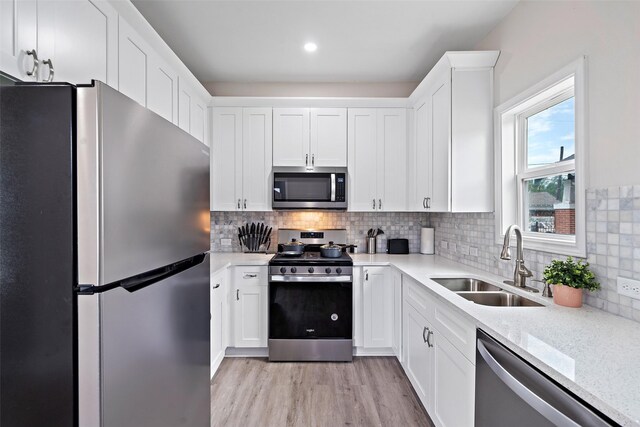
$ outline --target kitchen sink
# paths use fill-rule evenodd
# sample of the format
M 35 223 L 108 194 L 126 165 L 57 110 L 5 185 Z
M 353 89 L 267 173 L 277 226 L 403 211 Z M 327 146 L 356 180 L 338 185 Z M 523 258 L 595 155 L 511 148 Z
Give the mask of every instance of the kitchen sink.
M 488 292 L 457 292 L 457 294 L 464 298 L 477 304 L 492 306 L 510 307 L 519 306 L 526 306 L 530 307 L 543 306 L 543 305 L 524 297 L 504 291 L 494 292 Z
M 450 290 L 454 292 L 466 292 L 470 291 L 475 292 L 487 292 L 492 291 L 494 292 L 501 291 L 501 288 L 481 280 L 472 278 L 434 278 L 432 280 Z

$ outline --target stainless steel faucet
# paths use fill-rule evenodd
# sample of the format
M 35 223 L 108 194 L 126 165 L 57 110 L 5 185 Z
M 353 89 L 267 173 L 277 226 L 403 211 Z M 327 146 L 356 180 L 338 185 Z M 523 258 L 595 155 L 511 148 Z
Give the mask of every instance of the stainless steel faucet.
M 531 277 L 532 273 L 524 264 L 522 233 L 520 227 L 514 224 L 514 225 L 509 226 L 505 234 L 503 246 L 500 257 L 503 260 L 511 260 L 510 247 L 510 239 L 512 232 L 515 232 L 517 243 L 517 255 L 516 257 L 514 274 L 513 285 L 523 288 L 526 288 L 526 278 Z

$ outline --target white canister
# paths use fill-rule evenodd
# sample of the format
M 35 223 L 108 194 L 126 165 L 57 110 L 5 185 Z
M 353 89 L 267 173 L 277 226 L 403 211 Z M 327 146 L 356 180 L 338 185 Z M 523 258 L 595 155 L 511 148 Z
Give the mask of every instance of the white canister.
M 420 254 L 427 254 L 431 255 L 435 253 L 435 232 L 434 228 L 426 227 L 421 228 L 421 239 Z

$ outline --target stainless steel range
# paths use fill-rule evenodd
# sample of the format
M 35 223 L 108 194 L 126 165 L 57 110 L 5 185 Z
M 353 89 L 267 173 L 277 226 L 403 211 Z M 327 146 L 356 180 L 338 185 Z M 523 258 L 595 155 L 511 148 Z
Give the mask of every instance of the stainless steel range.
M 323 258 L 320 247 L 330 241 L 345 244 L 347 236 L 346 230 L 302 230 L 280 229 L 278 233 L 279 251 L 269 262 L 269 361 L 352 361 L 353 314 L 352 279 L 353 261 L 345 250 L 336 258 Z M 286 255 L 282 250 L 283 246 L 294 239 L 304 244 L 304 253 L 294 256 Z

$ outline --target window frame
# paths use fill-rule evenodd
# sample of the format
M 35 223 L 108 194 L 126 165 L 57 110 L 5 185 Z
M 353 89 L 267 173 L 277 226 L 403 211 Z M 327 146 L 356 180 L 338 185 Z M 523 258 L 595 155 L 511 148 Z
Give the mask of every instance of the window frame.
M 499 106 L 494 110 L 496 154 L 496 204 L 495 208 L 496 226 L 496 243 L 503 243 L 505 229 L 511 224 L 517 224 L 522 228 L 524 247 L 530 249 L 580 257 L 586 257 L 586 215 L 585 202 L 588 177 L 587 168 L 587 132 L 586 113 L 587 109 L 586 88 L 586 57 L 581 57 L 544 80 Z M 526 214 L 524 205 L 525 199 L 524 181 L 530 179 L 555 175 L 575 172 L 575 216 L 576 226 L 575 235 L 566 235 L 531 232 L 525 222 Z M 575 150 L 574 160 L 565 161 L 536 167 L 529 167 L 527 156 L 526 118 L 566 100 L 572 96 L 575 100 L 575 134 L 574 138 Z

